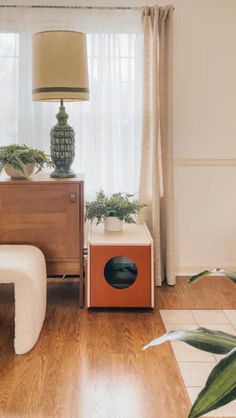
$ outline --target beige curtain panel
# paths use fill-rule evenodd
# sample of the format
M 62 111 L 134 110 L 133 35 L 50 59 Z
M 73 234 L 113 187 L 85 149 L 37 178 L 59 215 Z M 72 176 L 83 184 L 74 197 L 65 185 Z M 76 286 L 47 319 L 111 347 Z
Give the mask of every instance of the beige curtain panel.
M 175 285 L 174 224 L 173 155 L 173 96 L 172 91 L 173 47 L 173 6 L 162 7 L 154 6 L 144 8 L 143 18 L 144 38 L 144 105 L 140 184 L 140 200 L 148 204 L 143 212 L 141 220 L 146 222 L 154 240 L 154 261 L 155 283 L 160 286 L 165 278 L 170 285 Z

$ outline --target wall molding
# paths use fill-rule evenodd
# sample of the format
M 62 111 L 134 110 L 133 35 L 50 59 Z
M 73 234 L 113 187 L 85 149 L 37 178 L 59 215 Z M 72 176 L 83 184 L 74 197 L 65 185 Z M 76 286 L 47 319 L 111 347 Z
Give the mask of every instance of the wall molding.
M 219 267 L 227 271 L 232 271 L 236 272 L 236 266 L 235 264 L 217 263 L 219 264 L 197 265 L 184 265 L 176 266 L 175 270 L 176 272 L 176 276 L 187 276 L 195 274 L 201 271 L 203 271 L 207 269 L 212 270 L 217 267 Z M 214 274 L 217 276 L 221 276 L 222 274 L 217 273 L 219 274 Z
M 194 158 L 196 159 L 184 158 L 176 158 L 174 161 L 175 166 L 236 166 L 236 158 L 234 159 L 202 159 Z

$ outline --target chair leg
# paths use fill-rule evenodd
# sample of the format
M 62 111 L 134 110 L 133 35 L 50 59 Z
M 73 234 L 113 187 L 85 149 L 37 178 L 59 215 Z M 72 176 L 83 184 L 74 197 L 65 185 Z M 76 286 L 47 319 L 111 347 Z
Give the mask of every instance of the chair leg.
M 24 272 L 19 281 L 19 274 L 18 279 L 15 285 L 15 336 L 14 345 L 16 354 L 23 354 L 31 350 L 37 341 L 45 318 L 46 302 L 46 290 L 45 293 L 45 297 L 39 297 L 37 290 L 32 284 L 32 281 L 28 279 Z M 40 306 L 38 305 L 40 300 Z

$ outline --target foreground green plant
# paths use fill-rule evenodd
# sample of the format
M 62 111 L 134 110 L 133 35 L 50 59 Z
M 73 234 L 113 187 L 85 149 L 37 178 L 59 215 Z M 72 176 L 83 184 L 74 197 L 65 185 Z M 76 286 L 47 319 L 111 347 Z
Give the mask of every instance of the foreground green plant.
M 43 151 L 36 149 L 30 148 L 25 145 L 11 144 L 12 145 L 0 147 L 0 173 L 6 165 L 10 164 L 16 169 L 20 171 L 27 178 L 27 173 L 26 166 L 29 164 L 34 164 L 38 172 L 42 170 L 45 164 L 50 167 L 54 166 L 48 155 Z
M 153 340 L 142 349 L 145 350 L 153 346 L 159 345 L 167 341 L 180 340 L 198 349 L 216 354 L 227 354 L 213 369 L 208 378 L 204 387 L 199 394 L 193 405 L 188 417 L 191 418 L 197 418 L 230 402 L 236 399 L 236 336 L 225 333 L 221 331 L 214 331 L 204 328 L 199 328 L 192 330 L 183 330 L 171 331 L 158 338 Z M 220 273 L 224 274 L 227 278 L 236 283 L 236 272 L 229 272 L 218 268 L 211 271 L 207 270 L 201 272 L 189 278 L 187 283 L 190 285 L 203 278 L 212 274 Z
M 92 221 L 96 218 L 98 224 L 103 220 L 108 217 L 116 217 L 121 220 L 123 220 L 127 223 L 135 223 L 134 216 L 138 214 L 142 208 L 147 205 L 139 203 L 138 200 L 133 199 L 134 195 L 125 193 L 115 193 L 110 196 L 106 196 L 102 190 L 98 192 L 97 191 L 95 200 L 86 204 L 86 211 L 85 220 L 89 220 Z

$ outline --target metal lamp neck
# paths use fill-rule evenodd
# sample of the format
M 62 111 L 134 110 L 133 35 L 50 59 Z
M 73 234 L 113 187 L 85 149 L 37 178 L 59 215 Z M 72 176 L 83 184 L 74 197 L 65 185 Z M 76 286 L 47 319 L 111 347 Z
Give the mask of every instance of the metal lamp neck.
M 60 102 L 60 106 L 58 114 L 56 116 L 59 125 L 65 125 L 67 123 L 68 115 L 65 110 L 64 104 L 63 103 L 63 99 L 61 99 Z

